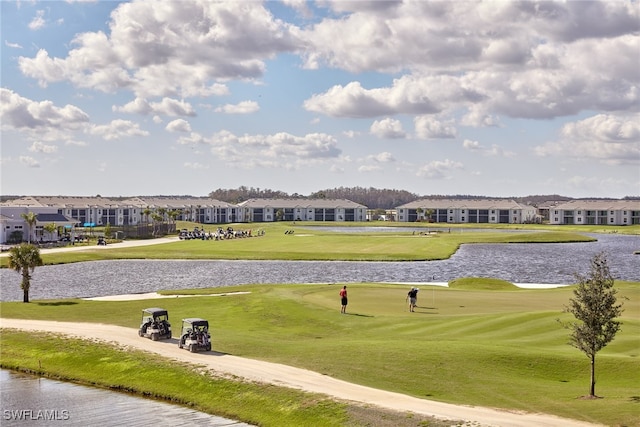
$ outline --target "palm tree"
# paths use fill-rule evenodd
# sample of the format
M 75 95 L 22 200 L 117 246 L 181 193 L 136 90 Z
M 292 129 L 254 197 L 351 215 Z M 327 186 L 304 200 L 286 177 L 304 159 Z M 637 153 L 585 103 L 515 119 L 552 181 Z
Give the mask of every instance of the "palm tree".
M 37 220 L 37 214 L 33 212 L 29 212 L 21 214 L 21 217 L 27 222 L 29 229 L 28 239 L 28 243 L 31 243 L 32 229 L 35 224 L 36 224 Z
M 151 214 L 151 216 L 153 223 L 153 230 L 152 234 L 155 238 L 157 231 L 157 226 L 161 221 L 162 223 L 163 217 L 159 214 L 154 212 L 154 213 Z
M 147 208 L 142 211 L 143 214 L 145 219 L 145 222 L 148 222 L 149 218 L 150 213 L 151 215 L 151 211 L 148 206 Z
M 44 230 L 49 234 L 49 240 L 51 241 L 53 237 L 53 233 L 56 231 L 57 227 L 55 223 L 50 223 L 44 226 Z
M 31 274 L 34 270 L 36 266 L 42 266 L 43 262 L 41 258 L 39 249 L 35 245 L 22 243 L 21 245 L 15 246 L 10 249 L 8 265 L 9 268 L 14 270 L 22 275 L 21 289 L 23 290 L 23 303 L 29 303 L 29 294 Z
M 426 212 L 426 217 L 428 218 L 428 222 L 434 222 L 433 218 L 434 210 L 432 209 L 427 209 Z

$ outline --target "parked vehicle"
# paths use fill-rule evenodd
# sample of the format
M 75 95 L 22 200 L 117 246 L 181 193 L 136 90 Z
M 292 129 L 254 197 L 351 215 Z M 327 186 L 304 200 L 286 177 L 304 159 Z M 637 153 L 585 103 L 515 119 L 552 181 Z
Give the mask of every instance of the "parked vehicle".
M 152 307 L 154 308 L 147 308 L 142 310 L 142 321 L 139 330 L 139 336 L 149 338 L 154 341 L 161 339 L 169 339 L 172 337 L 171 326 L 170 324 L 167 310 L 160 308 Z
M 200 318 L 186 318 L 182 320 L 182 325 L 180 339 L 178 344 L 179 348 L 183 348 L 187 349 L 191 352 L 202 351 L 210 351 L 212 347 L 211 344 L 211 337 L 208 330 L 209 326 L 208 321 Z
M 107 244 L 107 243 L 104 237 L 98 237 L 97 244 L 98 245 L 102 245 L 106 246 Z

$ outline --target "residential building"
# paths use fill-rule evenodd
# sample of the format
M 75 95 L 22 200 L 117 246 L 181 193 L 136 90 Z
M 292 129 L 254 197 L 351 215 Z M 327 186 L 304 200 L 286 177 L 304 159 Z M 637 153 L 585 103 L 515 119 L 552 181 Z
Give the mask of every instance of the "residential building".
M 549 212 L 549 224 L 586 225 L 629 225 L 640 224 L 640 200 L 619 200 L 573 200 L 559 204 L 551 208 Z
M 367 207 L 346 199 L 251 199 L 237 204 L 242 211 L 243 220 L 249 222 L 300 221 L 315 221 L 342 222 L 365 221 L 367 216 Z
M 512 224 L 532 223 L 539 219 L 535 207 L 518 203 L 512 200 L 502 199 L 421 199 L 397 207 L 397 221 L 402 222 L 428 221 L 436 223 L 447 223 L 454 224 L 477 223 L 497 224 L 501 223 Z

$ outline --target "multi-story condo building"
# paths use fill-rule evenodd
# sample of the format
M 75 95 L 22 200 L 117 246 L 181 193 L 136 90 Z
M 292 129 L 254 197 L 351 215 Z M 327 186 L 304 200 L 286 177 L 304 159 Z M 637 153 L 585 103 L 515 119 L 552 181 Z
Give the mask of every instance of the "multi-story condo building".
M 366 206 L 344 199 L 250 199 L 237 205 L 242 211 L 242 216 L 246 222 L 269 222 L 282 220 L 287 221 L 331 221 L 342 222 L 365 221 L 367 212 Z
M 592 225 L 629 225 L 640 224 L 640 200 L 572 200 L 565 203 L 559 204 L 549 209 L 549 224 Z
M 511 224 L 531 223 L 539 220 L 535 207 L 518 203 L 512 200 L 500 199 L 421 199 L 397 207 L 397 221 L 405 222 L 428 221 L 438 223 L 462 224 L 466 223 Z

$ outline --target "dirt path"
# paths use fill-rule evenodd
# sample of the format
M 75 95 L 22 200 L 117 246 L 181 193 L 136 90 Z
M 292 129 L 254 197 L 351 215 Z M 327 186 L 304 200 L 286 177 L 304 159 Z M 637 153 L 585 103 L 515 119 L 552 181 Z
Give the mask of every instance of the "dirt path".
M 327 395 L 340 399 L 378 406 L 384 408 L 402 412 L 409 412 L 451 420 L 465 420 L 481 426 L 535 427 L 579 427 L 594 426 L 592 424 L 556 417 L 551 415 L 501 411 L 489 408 L 456 405 L 426 400 L 405 395 L 366 387 L 332 378 L 315 372 L 283 365 L 233 356 L 214 352 L 192 353 L 178 348 L 176 339 L 156 342 L 138 337 L 137 330 L 112 325 L 11 319 L 1 318 L 0 328 L 13 328 L 27 330 L 39 330 L 60 333 L 82 338 L 94 339 L 98 337 L 107 342 L 112 342 L 140 350 L 153 352 L 168 358 L 199 365 L 221 374 L 233 375 L 249 380 L 273 384 Z

